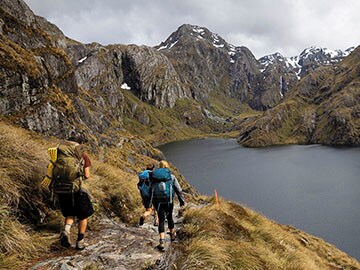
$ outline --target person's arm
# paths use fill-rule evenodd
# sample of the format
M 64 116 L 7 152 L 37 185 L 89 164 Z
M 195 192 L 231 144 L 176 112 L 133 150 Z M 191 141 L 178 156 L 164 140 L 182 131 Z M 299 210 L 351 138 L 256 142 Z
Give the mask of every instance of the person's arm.
M 84 153 L 83 155 L 84 161 L 84 177 L 85 179 L 89 179 L 90 177 L 90 169 L 91 163 L 90 159 L 88 155 Z
M 140 189 L 140 188 L 142 185 L 144 181 L 145 180 L 140 179 L 140 178 L 139 176 L 139 180 L 137 184 L 138 189 Z
M 177 195 L 178 199 L 179 199 L 180 207 L 184 206 L 185 204 L 184 195 L 183 197 L 182 189 L 177 179 L 173 174 L 172 177 L 174 184 L 174 190 Z

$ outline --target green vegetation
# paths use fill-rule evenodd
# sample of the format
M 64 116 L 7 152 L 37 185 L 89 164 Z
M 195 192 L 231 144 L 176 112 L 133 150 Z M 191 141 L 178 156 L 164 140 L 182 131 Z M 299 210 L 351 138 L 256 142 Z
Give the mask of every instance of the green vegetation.
M 177 170 L 173 168 L 187 194 L 187 202 L 196 205 L 185 210 L 183 230 L 179 232 L 180 242 L 176 247 L 175 265 L 180 269 L 327 269 L 355 269 L 360 267 L 358 263 L 334 247 L 317 238 L 288 226 L 281 226 L 252 211 L 237 204 L 220 200 L 220 207 L 216 205 L 213 198 L 197 197 L 195 191 L 179 174 Z M 25 269 L 39 257 L 48 256 L 52 253 L 50 248 L 57 245 L 59 228 L 62 224 L 62 218 L 49 199 L 49 193 L 38 186 L 45 173 L 48 160 L 46 149 L 58 142 L 54 139 L 43 137 L 0 121 L 0 138 L 2 142 L 0 146 L 0 192 L 0 248 L 1 252 L 0 265 L 6 269 Z M 161 154 L 149 144 L 138 137 L 124 133 L 122 142 L 115 148 L 102 148 L 91 154 L 92 164 L 92 178 L 86 184 L 85 188 L 89 189 L 94 199 L 96 213 L 89 221 L 89 228 L 100 228 L 98 222 L 102 216 L 109 216 L 127 224 L 135 224 L 139 215 L 143 211 L 139 194 L 136 187 L 137 179 L 136 173 L 147 163 L 156 161 L 151 158 Z M 101 155 L 100 161 L 95 157 Z
M 39 185 L 46 172 L 46 166 L 48 162 L 47 148 L 56 145 L 57 141 L 52 139 L 48 140 L 37 135 L 4 123 L 0 121 L 0 161 L 1 165 L 0 172 L 0 215 L 1 219 L 0 226 L 0 265 L 6 269 L 24 269 L 32 258 L 42 256 L 50 252 L 50 246 L 58 240 L 58 231 L 63 221 L 58 211 L 53 210 L 53 204 L 50 200 L 50 194 Z M 114 213 L 119 220 L 130 223 L 134 221 L 142 210 L 141 200 L 136 187 L 137 179 L 135 172 L 130 173 L 106 163 L 100 163 L 92 154 L 92 179 L 84 186 L 91 190 L 96 203 L 96 214 L 90 221 L 90 225 L 97 222 L 99 216 L 106 214 Z M 107 156 L 108 159 L 116 157 Z
M 185 214 L 182 235 L 182 243 L 180 248 L 183 252 L 177 261 L 177 269 L 219 269 L 223 270 L 238 269 L 270 269 L 291 269 L 295 270 L 308 269 L 353 269 L 360 266 L 357 262 L 324 241 L 288 226 L 283 226 L 271 221 L 249 209 L 234 203 L 221 200 L 219 206 L 216 205 L 214 198 L 207 198 L 208 204 L 201 207 L 188 209 Z
M 39 77 L 41 73 L 39 65 L 35 59 L 35 55 L 28 51 L 23 48 L 17 44 L 11 41 L 0 33 L 0 66 L 10 70 L 17 70 L 19 69 L 34 77 L 35 78 Z

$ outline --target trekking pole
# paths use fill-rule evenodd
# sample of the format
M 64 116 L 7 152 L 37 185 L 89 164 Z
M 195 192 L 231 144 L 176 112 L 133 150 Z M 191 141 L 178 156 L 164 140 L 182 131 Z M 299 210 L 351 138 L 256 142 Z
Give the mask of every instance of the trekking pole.
M 216 189 L 214 190 L 215 194 L 216 204 L 219 209 L 219 202 L 218 193 Z

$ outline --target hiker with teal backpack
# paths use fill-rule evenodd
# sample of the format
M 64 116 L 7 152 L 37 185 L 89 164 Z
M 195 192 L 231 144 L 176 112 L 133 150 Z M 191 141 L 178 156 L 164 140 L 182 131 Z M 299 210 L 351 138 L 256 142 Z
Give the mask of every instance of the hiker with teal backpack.
M 90 177 L 90 170 L 91 162 L 89 157 L 82 149 L 81 143 L 85 140 L 82 136 L 70 137 L 67 141 L 63 141 L 54 149 L 57 157 L 51 159 L 52 166 L 50 190 L 58 196 L 61 212 L 65 219 L 64 229 L 60 235 L 60 244 L 65 247 L 70 247 L 70 229 L 76 218 L 78 219 L 78 235 L 76 243 L 76 249 L 80 250 L 85 249 L 84 236 L 87 226 L 87 220 L 94 212 L 93 207 L 88 194 L 82 189 L 82 182 Z
M 167 220 L 170 233 L 170 237 L 171 241 L 176 241 L 176 235 L 173 217 L 174 197 L 174 193 L 176 193 L 180 203 L 180 207 L 184 207 L 185 203 L 181 188 L 176 177 L 171 173 L 169 165 L 167 161 L 162 160 L 159 164 L 159 168 L 150 173 L 151 187 L 152 198 L 152 202 L 158 214 L 159 222 L 158 228 L 159 236 L 159 241 L 158 250 L 164 250 L 165 246 L 165 220 Z
M 145 207 L 145 211 L 141 217 L 140 216 L 139 226 L 143 225 L 146 218 L 151 215 L 152 211 L 155 217 L 154 226 L 158 226 L 158 219 L 157 214 L 155 210 L 152 206 L 151 198 L 150 185 L 150 176 L 149 174 L 154 170 L 155 166 L 154 164 L 150 164 L 148 165 L 147 165 L 145 170 L 139 173 L 139 181 L 137 185 L 138 189 L 139 189 L 142 200 L 143 206 Z

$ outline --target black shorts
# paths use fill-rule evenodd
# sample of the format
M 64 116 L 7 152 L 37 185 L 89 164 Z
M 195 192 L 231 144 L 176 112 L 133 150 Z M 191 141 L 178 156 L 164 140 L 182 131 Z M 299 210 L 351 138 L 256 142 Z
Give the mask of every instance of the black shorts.
M 58 195 L 61 212 L 64 217 L 73 216 L 75 216 L 80 220 L 87 218 L 93 214 L 94 210 L 91 202 L 87 193 L 83 192 L 79 193 L 78 191 L 78 193 L 74 193 L 74 197 L 70 194 L 60 194 Z
M 142 196 L 142 202 L 143 206 L 147 209 L 152 207 L 151 202 L 151 198 L 149 197 Z

